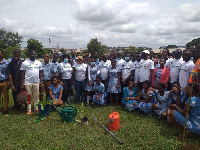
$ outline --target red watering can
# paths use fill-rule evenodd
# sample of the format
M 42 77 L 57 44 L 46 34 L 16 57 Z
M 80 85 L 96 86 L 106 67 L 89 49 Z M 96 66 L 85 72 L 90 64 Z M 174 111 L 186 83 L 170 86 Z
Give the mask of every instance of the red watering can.
M 119 120 L 120 116 L 119 116 L 118 112 L 112 112 L 109 116 L 109 130 L 113 131 L 117 131 L 119 128 Z

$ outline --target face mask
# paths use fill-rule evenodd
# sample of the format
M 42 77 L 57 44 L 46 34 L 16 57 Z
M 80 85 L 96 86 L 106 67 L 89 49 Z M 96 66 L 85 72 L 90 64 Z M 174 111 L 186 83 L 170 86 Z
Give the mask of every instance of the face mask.
M 117 60 L 120 60 L 122 58 L 117 58 Z
M 125 60 L 128 61 L 129 61 L 130 57 L 125 57 Z
M 90 62 L 90 63 L 92 66 L 95 65 L 95 62 Z
M 68 63 L 68 59 L 64 59 L 64 62 L 67 63 Z

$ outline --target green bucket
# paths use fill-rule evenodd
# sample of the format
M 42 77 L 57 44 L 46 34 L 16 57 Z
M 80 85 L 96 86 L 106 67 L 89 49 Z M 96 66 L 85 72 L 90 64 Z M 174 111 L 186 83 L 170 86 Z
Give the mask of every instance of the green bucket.
M 62 119 L 63 122 L 71 122 L 75 121 L 75 117 L 77 112 L 77 108 L 73 106 L 69 105 L 64 105 L 66 106 L 63 106 L 61 110 L 59 110 L 54 106 Z

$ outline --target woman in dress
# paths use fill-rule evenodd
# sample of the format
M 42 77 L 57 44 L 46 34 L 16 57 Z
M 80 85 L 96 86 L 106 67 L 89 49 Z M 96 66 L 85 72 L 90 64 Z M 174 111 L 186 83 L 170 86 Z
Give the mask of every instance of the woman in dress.
M 120 69 L 119 70 L 116 66 L 116 61 L 117 60 L 113 59 L 111 61 L 111 68 L 108 69 L 108 73 L 107 84 L 108 85 L 107 92 L 111 93 L 110 94 L 110 95 L 109 99 L 111 104 L 113 104 L 113 100 L 115 97 L 115 103 L 117 106 L 118 102 L 118 93 L 121 92 L 120 77 L 121 72 Z
M 137 105 L 135 107 L 140 109 L 143 112 L 147 114 L 151 114 L 153 109 L 152 110 L 152 105 L 155 101 L 154 92 L 150 89 L 152 89 L 151 86 L 151 82 L 147 80 L 146 79 L 143 83 L 143 88 L 141 92 L 136 100 L 138 101 Z M 143 98 L 143 99 L 140 98 L 144 97 Z
M 97 66 L 93 57 L 91 57 L 90 62 L 87 62 L 91 64 L 88 65 L 88 76 L 86 88 L 87 92 L 87 103 L 89 104 L 90 97 L 91 93 L 92 92 L 94 91 L 93 87 L 96 79 L 98 68 L 97 70 Z
M 167 116 L 167 112 L 169 97 L 169 93 L 170 93 L 169 91 L 165 91 L 166 86 L 165 85 L 164 83 L 159 83 L 157 87 L 157 90 L 155 90 L 155 95 L 156 99 L 158 102 L 153 104 L 152 108 L 154 109 L 152 110 L 158 110 L 158 115 L 162 118 L 166 117 Z
M 186 125 L 186 129 L 196 134 L 200 134 L 200 97 L 198 96 L 199 90 L 199 85 L 196 83 L 193 84 L 193 86 L 190 82 L 185 89 L 185 95 L 189 97 L 190 95 L 191 91 L 192 91 L 190 103 L 189 102 L 189 98 L 186 101 L 184 109 L 182 109 L 178 106 L 176 104 L 172 104 L 171 107 L 173 110 L 170 111 L 170 117 L 173 123 L 179 128 L 180 132 L 179 137 L 178 135 L 178 140 L 183 140 L 183 131 L 185 122 L 185 118 L 187 110 L 188 104 L 189 106 L 189 111 Z M 186 135 L 187 137 L 187 133 L 186 131 Z
M 137 104 L 137 101 L 135 100 L 138 95 L 137 94 L 136 88 L 134 87 L 134 83 L 131 79 L 129 82 L 129 86 L 128 87 L 124 87 L 123 90 L 123 95 L 124 95 L 122 99 L 123 104 L 124 104 L 126 109 L 131 112 L 132 111 L 135 109 L 135 105 Z

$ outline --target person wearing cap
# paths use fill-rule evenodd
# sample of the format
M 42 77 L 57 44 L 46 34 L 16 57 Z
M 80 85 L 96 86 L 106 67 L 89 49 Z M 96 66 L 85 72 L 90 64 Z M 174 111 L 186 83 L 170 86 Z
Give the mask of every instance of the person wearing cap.
M 183 63 L 183 58 L 181 57 L 182 55 L 182 51 L 181 49 L 177 49 L 174 53 L 174 59 L 170 62 L 168 67 L 170 70 L 170 83 L 168 85 L 168 89 L 171 90 L 172 84 L 173 82 L 178 81 L 179 83 L 179 78 L 180 68 Z
M 152 79 L 154 68 L 154 62 L 152 60 L 148 59 L 148 55 L 151 53 L 147 50 L 144 50 L 142 53 L 141 58 L 143 59 L 140 61 L 140 65 L 139 80 L 139 87 L 141 91 L 143 88 L 143 82 L 146 80 L 152 81 Z
M 73 65 L 73 70 L 75 74 L 75 89 L 77 93 L 77 101 L 80 102 L 81 102 L 81 98 L 80 98 L 82 95 L 83 92 L 84 101 L 86 105 L 90 104 L 86 102 L 87 98 L 87 93 L 85 89 L 86 88 L 87 80 L 87 66 L 84 62 L 83 64 L 83 57 L 81 56 L 77 56 L 76 61 L 77 63 Z

